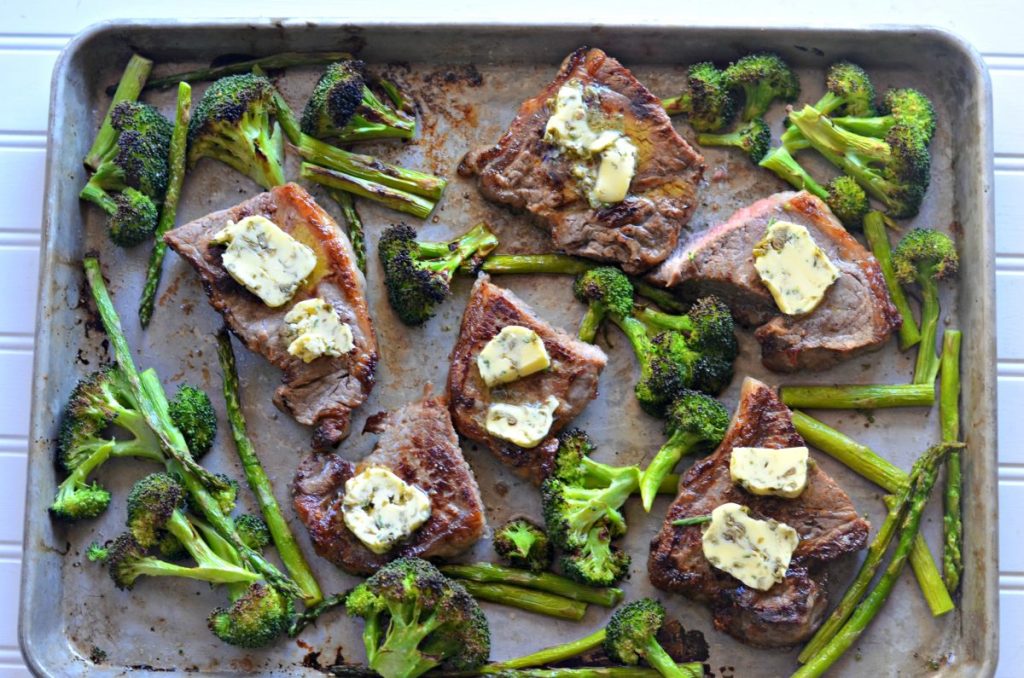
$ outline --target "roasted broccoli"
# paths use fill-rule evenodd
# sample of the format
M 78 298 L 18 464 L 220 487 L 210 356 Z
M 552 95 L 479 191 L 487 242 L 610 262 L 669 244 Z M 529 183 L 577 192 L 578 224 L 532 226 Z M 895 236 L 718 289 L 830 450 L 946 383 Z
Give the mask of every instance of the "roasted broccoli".
M 257 648 L 266 646 L 287 631 L 295 612 L 293 599 L 274 587 L 261 582 L 257 582 L 250 585 L 241 596 L 235 598 L 229 607 L 215 609 L 207 619 L 209 629 L 220 639 L 229 644 L 245 648 Z
M 851 116 L 860 118 L 874 116 L 876 112 L 874 107 L 875 89 L 867 73 L 860 67 L 850 62 L 842 61 L 830 65 L 826 75 L 826 92 L 813 107 L 826 115 L 837 115 Z
M 929 182 L 930 156 L 924 136 L 914 128 L 903 124 L 894 124 L 887 132 L 884 140 L 854 133 L 836 125 L 819 111 L 811 106 L 806 106 L 801 110 L 790 113 L 789 118 L 812 147 L 830 162 L 853 178 L 873 197 L 882 202 L 894 217 L 910 217 L 918 212 Z
M 895 125 L 907 126 L 917 131 L 926 145 L 932 140 L 936 126 L 936 117 L 932 102 L 920 91 L 911 88 L 889 89 L 882 98 L 882 110 L 884 115 L 872 117 L 851 114 L 847 117 L 834 117 L 833 122 L 849 131 L 865 136 L 884 139 Z
M 304 134 L 319 138 L 336 138 L 341 142 L 380 138 L 411 138 L 415 131 L 415 118 L 395 108 L 375 94 L 368 85 L 365 75 L 365 63 L 357 60 L 349 60 L 329 65 L 317 83 L 306 105 L 301 118 L 301 129 Z
M 729 413 L 718 401 L 701 393 L 684 389 L 674 400 L 667 413 L 666 432 L 669 437 L 641 475 L 640 490 L 645 511 L 649 512 L 663 479 L 672 471 L 682 457 L 693 452 L 705 451 L 714 448 L 722 441 L 729 424 Z
M 269 545 L 271 541 L 271 536 L 266 522 L 260 517 L 254 514 L 246 513 L 235 518 L 235 527 L 243 542 L 250 548 L 256 551 L 261 551 Z
M 550 567 L 552 560 L 552 546 L 547 535 L 542 528 L 526 518 L 516 518 L 507 522 L 494 534 L 493 543 L 496 553 L 510 566 L 529 570 L 533 572 L 543 572 Z
M 158 225 L 159 210 L 151 198 L 131 187 L 111 194 L 98 187 L 87 185 L 80 194 L 80 198 L 93 202 L 107 213 L 107 231 L 112 242 L 121 247 L 132 247 L 145 241 L 153 235 Z
M 350 593 L 346 601 L 348 615 L 364 618 L 363 640 L 370 667 L 384 678 L 414 678 L 436 667 L 452 671 L 466 671 L 474 669 L 486 662 L 490 651 L 490 634 L 487 621 L 476 602 L 461 585 L 447 578 L 428 562 L 417 558 L 400 558 L 384 566 Z
M 939 360 L 936 351 L 936 338 L 940 312 L 938 282 L 955 276 L 958 270 L 959 262 L 955 244 L 949 236 L 935 230 L 918 228 L 907 233 L 892 252 L 892 263 L 896 277 L 905 285 L 916 283 L 920 288 L 922 297 L 921 312 L 921 340 L 916 361 L 913 384 L 933 384 L 938 374 Z
M 217 418 L 210 397 L 203 391 L 190 385 L 182 385 L 169 405 L 169 413 L 172 420 L 184 437 L 190 451 L 195 459 L 203 457 L 212 447 L 217 430 Z
M 443 247 L 447 254 L 439 257 L 425 256 L 416 238 L 416 232 L 409 226 L 402 224 L 388 228 L 382 235 L 378 243 L 378 252 L 384 273 L 389 302 L 400 319 L 408 325 L 420 325 L 433 316 L 437 307 L 450 295 L 450 284 L 456 270 L 463 262 L 472 258 L 484 256 L 499 244 L 497 239 L 483 223 Z
M 635 665 L 642 659 L 654 668 L 666 678 L 687 678 L 692 674 L 688 671 L 683 671 L 659 643 L 656 636 L 665 621 L 665 611 L 661 603 L 649 598 L 644 598 L 630 603 L 615 611 L 609 621 L 604 642 L 604 649 L 612 659 L 628 665 Z
M 217 159 L 249 177 L 255 182 L 268 189 L 284 183 L 283 160 L 283 138 L 278 123 L 271 120 L 275 110 L 273 83 L 263 75 L 243 74 L 224 77 L 212 83 L 194 108 L 188 132 L 188 160 L 191 167 L 203 156 Z
M 744 56 L 726 68 L 723 75 L 728 88 L 733 91 L 742 90 L 744 101 L 740 116 L 741 121 L 746 122 L 763 117 L 772 103 L 777 100 L 789 102 L 795 101 L 801 91 L 798 77 L 778 55 L 767 53 Z
M 865 215 L 870 208 L 868 197 L 863 188 L 852 178 L 846 175 L 839 175 L 823 186 L 816 181 L 798 162 L 791 154 L 784 144 L 770 150 L 759 163 L 760 166 L 770 170 L 799 190 L 805 190 L 825 201 L 833 213 L 848 229 L 860 229 Z
M 620 508 L 639 486 L 640 470 L 637 466 L 615 467 L 594 461 L 589 456 L 594 447 L 587 435 L 578 429 L 561 434 L 552 470 L 542 485 L 542 505 L 549 536 L 563 552 L 562 567 L 566 575 L 580 582 L 594 586 L 610 586 L 627 575 L 631 557 L 611 544 L 612 540 L 625 534 L 627 527 Z
M 750 159 L 755 164 L 761 161 L 769 149 L 771 142 L 771 133 L 769 128 L 762 118 L 756 118 L 740 125 L 732 131 L 724 134 L 715 134 L 703 133 L 697 135 L 697 143 L 704 146 L 717 146 L 734 147 L 743 151 Z
M 663 100 L 662 104 L 669 115 L 685 114 L 691 126 L 699 132 L 713 132 L 723 128 L 732 120 L 734 104 L 723 73 L 710 62 L 703 62 L 692 65 L 688 68 L 686 90 L 678 96 Z
M 588 304 L 588 308 L 581 322 L 578 332 L 580 339 L 592 343 L 600 326 L 610 312 L 626 317 L 632 312 L 634 304 L 634 289 L 628 278 L 618 268 L 601 266 L 590 270 L 578 276 L 574 283 L 574 293 L 578 300 Z

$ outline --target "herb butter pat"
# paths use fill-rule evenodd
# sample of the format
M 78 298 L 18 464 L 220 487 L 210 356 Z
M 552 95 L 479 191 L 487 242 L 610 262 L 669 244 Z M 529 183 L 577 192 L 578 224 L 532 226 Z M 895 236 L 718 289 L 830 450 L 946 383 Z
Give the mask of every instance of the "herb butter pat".
M 806 227 L 786 221 L 775 221 L 769 225 L 765 237 L 753 248 L 754 265 L 762 281 L 769 290 L 780 310 L 787 315 L 798 315 L 808 313 L 816 308 L 839 275 L 839 271 L 824 252 L 814 241 Z
M 772 495 L 787 498 L 799 497 L 807 485 L 808 447 L 798 447 L 773 449 L 750 447 L 736 447 L 731 450 L 730 463 L 730 474 L 733 482 L 755 495 Z
M 759 520 L 749 517 L 747 508 L 735 503 L 725 503 L 712 510 L 711 521 L 703 531 L 702 540 L 703 553 L 712 566 L 733 576 L 749 587 L 763 591 L 770 589 L 776 583 L 782 581 L 792 556 L 799 543 L 799 535 L 791 526 L 772 520 Z
M 409 536 L 429 519 L 431 512 L 431 504 L 428 495 L 417 487 L 408 484 L 385 467 L 370 467 L 346 481 L 342 509 L 345 525 L 368 549 L 378 554 L 386 553 L 399 541 Z
M 520 326 L 512 325 L 505 327 L 485 345 L 477 357 L 477 365 L 482 378 L 489 387 L 514 381 L 550 367 L 550 358 L 543 342 L 533 330 Z
M 296 240 L 271 221 L 261 216 L 249 216 L 236 223 L 230 223 L 213 236 L 211 243 L 228 245 L 222 256 L 223 265 L 233 279 L 257 296 L 269 307 L 278 307 L 288 302 L 316 266 L 317 260 L 312 249 Z
M 337 357 L 351 351 L 354 345 L 351 327 L 346 323 L 341 323 L 333 306 L 320 297 L 297 302 L 284 317 L 286 335 L 290 341 L 288 348 L 289 354 L 299 358 L 308 363 L 322 356 Z
M 580 162 L 571 169 L 588 193 L 591 203 L 600 204 L 618 203 L 625 199 L 636 169 L 637 149 L 627 135 L 614 129 L 595 129 L 590 122 L 604 124 L 608 122 L 589 110 L 585 100 L 583 86 L 577 81 L 570 81 L 562 86 L 555 97 L 554 110 L 546 124 L 544 139 Z
M 501 403 L 492 404 L 488 410 L 486 420 L 486 429 L 492 435 L 527 449 L 535 447 L 546 437 L 553 423 L 553 415 L 559 404 L 558 398 L 549 395 L 545 402 L 538 404 L 516 405 Z

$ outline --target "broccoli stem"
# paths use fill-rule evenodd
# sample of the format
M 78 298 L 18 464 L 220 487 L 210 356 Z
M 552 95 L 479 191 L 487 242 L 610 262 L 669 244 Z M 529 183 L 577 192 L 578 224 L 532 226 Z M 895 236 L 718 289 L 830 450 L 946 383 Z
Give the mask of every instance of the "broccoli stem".
M 691 332 L 695 329 L 690 317 L 686 315 L 672 315 L 644 306 L 637 306 L 634 311 L 634 316 L 649 327 L 655 330 L 672 330 L 685 333 Z
M 882 116 L 865 117 L 845 116 L 831 118 L 834 124 L 848 131 L 864 136 L 882 139 L 886 137 L 889 131 L 896 123 L 896 119 L 892 115 Z
M 792 408 L 823 409 L 877 409 L 903 407 L 929 407 L 934 404 L 935 397 L 934 386 L 929 384 L 904 384 L 886 385 L 877 385 L 797 386 L 784 386 L 781 391 L 783 403 Z
M 504 676 L 511 678 L 656 678 L 661 675 L 656 669 L 636 666 L 600 666 L 598 667 L 584 667 L 513 670 L 503 672 Z M 704 674 L 703 666 L 699 661 L 676 665 L 687 678 L 701 678 Z
M 115 213 L 117 209 L 117 205 L 113 198 L 103 189 L 91 181 L 84 186 L 79 194 L 79 198 L 93 203 L 103 209 L 106 213 L 111 215 Z
M 451 565 L 440 567 L 441 571 L 449 576 L 484 584 L 508 584 L 546 592 L 577 601 L 596 604 L 605 607 L 613 607 L 623 600 L 623 593 L 621 589 L 609 587 L 601 588 L 586 586 L 565 577 L 548 572 L 535 573 L 525 570 L 501 566 L 489 563 L 476 563 L 465 565 Z
M 452 276 L 462 263 L 487 255 L 499 244 L 496 237 L 484 223 L 480 223 L 454 241 L 446 244 L 446 253 L 440 258 L 419 262 L 424 269 Z
M 166 524 L 166 528 L 183 546 L 201 568 L 219 572 L 224 578 L 225 583 L 234 583 L 243 582 L 252 583 L 260 579 L 260 575 L 237 564 L 229 561 L 214 552 L 204 539 L 200 536 L 196 529 L 180 511 L 175 510 Z
M 235 445 L 247 482 L 254 494 L 281 560 L 286 569 L 303 593 L 303 601 L 307 607 L 316 605 L 324 598 L 314 575 L 284 517 L 274 494 L 272 484 L 256 453 L 248 434 L 239 398 L 238 375 L 230 337 L 224 328 L 218 333 L 218 357 L 222 372 L 224 398 Z
M 641 474 L 639 486 L 643 506 L 645 511 L 649 512 L 665 478 L 669 475 L 685 454 L 689 453 L 694 448 L 694 442 L 691 435 L 680 430 L 672 434 L 666 442 L 659 450 Z
M 601 629 L 583 638 L 560 645 L 546 648 L 530 654 L 509 660 L 485 665 L 476 671 L 481 674 L 494 674 L 509 670 L 543 666 L 562 662 L 602 646 L 606 637 L 606 628 Z
M 344 52 L 286 52 L 220 66 L 213 66 L 151 79 L 143 89 L 166 89 L 174 86 L 181 82 L 189 83 L 215 80 L 226 76 L 247 73 L 257 67 L 261 69 L 282 69 L 295 66 L 320 65 L 351 59 L 351 55 Z
M 466 579 L 456 579 L 475 598 L 556 618 L 578 621 L 585 616 L 587 607 L 586 603 L 545 592 L 499 583 L 482 583 Z
M 202 565 L 194 567 L 182 566 L 151 557 L 146 557 L 133 564 L 132 569 L 137 575 L 154 576 L 170 576 L 187 578 L 217 584 L 230 585 L 241 582 L 251 582 L 259 577 L 253 573 L 236 567 L 221 567 L 214 565 Z
M 155 234 L 155 243 L 149 259 L 146 277 L 139 304 L 139 318 L 141 326 L 145 329 L 150 322 L 154 309 L 156 294 L 162 274 L 162 266 L 166 251 L 167 245 L 163 240 L 163 235 L 174 226 L 186 169 L 187 134 L 190 120 L 191 96 L 191 88 L 186 82 L 180 82 L 178 90 L 175 123 L 171 138 L 168 163 L 169 169 L 168 185 Z
M 403 110 L 394 110 L 384 103 L 368 88 L 364 88 L 364 93 L 362 105 L 369 109 L 377 119 L 371 120 L 358 113 L 353 116 L 341 131 L 338 137 L 338 142 L 345 143 L 390 138 L 412 139 L 415 132 L 415 118 L 408 115 Z
M 606 316 L 606 312 L 594 304 L 589 304 L 581 321 L 577 333 L 579 339 L 588 343 L 594 343 L 598 330 L 603 323 Z
M 118 133 L 113 128 L 111 120 L 113 109 L 120 103 L 124 101 L 136 101 L 143 89 L 153 66 L 153 62 L 137 54 L 133 54 L 129 60 L 118 84 L 112 94 L 112 100 L 92 146 L 84 159 L 84 164 L 89 170 L 94 171 L 98 168 L 103 158 L 114 144 Z
M 355 208 L 354 200 L 351 194 L 345 191 L 332 190 L 328 193 L 338 203 L 348 227 L 348 234 L 354 253 L 357 266 L 361 272 L 366 273 L 366 259 L 364 229 L 361 218 Z
M 840 432 L 795 409 L 792 414 L 792 421 L 798 433 L 812 446 L 839 461 L 863 477 L 889 492 L 898 494 L 909 485 L 909 475 L 880 456 L 868 447 L 857 442 Z M 954 605 L 923 535 L 917 535 L 911 554 L 911 564 L 923 595 L 933 616 L 940 616 L 952 610 Z
M 921 335 L 909 303 L 902 287 L 896 278 L 892 262 L 890 241 L 882 213 L 872 210 L 863 219 L 863 229 L 867 242 L 881 269 L 888 292 L 902 319 L 902 323 L 899 332 L 901 350 L 906 350 L 921 342 Z
M 921 341 L 919 346 L 913 379 L 913 384 L 923 384 L 933 388 L 938 372 L 939 360 L 936 351 L 937 331 L 940 311 L 939 306 L 939 294 L 937 282 L 929 275 L 919 273 L 916 277 L 922 292 L 921 315 Z
M 889 563 L 877 584 L 856 607 L 845 622 L 818 651 L 808 656 L 807 663 L 793 674 L 793 678 L 815 678 L 824 674 L 839 657 L 856 641 L 883 606 L 906 564 L 919 529 L 921 517 L 941 465 L 950 447 L 944 443 L 931 449 L 917 462 L 911 485 L 902 504 L 897 510 L 899 521 L 897 546 Z
M 961 451 L 955 448 L 949 454 L 944 492 L 945 513 L 943 520 L 944 535 L 943 564 L 944 581 L 948 590 L 955 592 L 959 585 L 963 568 L 962 555 L 963 528 L 961 510 L 962 478 Z M 948 443 L 958 442 L 960 435 L 959 399 L 960 393 L 960 349 L 962 336 L 959 330 L 945 330 L 941 363 L 940 398 L 940 417 L 942 441 Z
M 392 209 L 409 214 L 424 220 L 432 211 L 436 203 L 426 199 L 401 190 L 311 163 L 303 162 L 301 166 L 301 177 L 332 189 L 343 191 L 378 202 Z
M 665 678 L 689 678 L 692 674 L 687 670 L 681 669 L 658 642 L 656 637 L 653 633 L 647 640 L 644 646 L 643 651 L 644 659 Z M 703 673 L 703 668 L 701 668 L 701 676 Z
M 828 191 L 809 174 L 794 158 L 785 144 L 769 151 L 759 163 L 760 166 L 771 171 L 798 190 L 806 190 L 822 200 L 828 200 Z

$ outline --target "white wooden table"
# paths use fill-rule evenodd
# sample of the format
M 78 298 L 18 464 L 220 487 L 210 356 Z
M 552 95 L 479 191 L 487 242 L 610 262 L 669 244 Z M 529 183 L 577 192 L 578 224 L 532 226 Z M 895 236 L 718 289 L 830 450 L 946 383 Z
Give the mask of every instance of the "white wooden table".
M 6 104 L 0 106 L 0 204 L 7 205 L 0 220 L 0 482 L 0 601 L 7 613 L 0 615 L 0 678 L 27 674 L 18 649 L 16 613 L 19 583 L 30 390 L 47 117 L 51 72 L 58 52 L 72 35 L 94 22 L 122 17 L 181 18 L 313 16 L 343 16 L 352 20 L 393 17 L 411 20 L 514 21 L 561 20 L 643 23 L 681 22 L 712 25 L 742 23 L 750 25 L 799 24 L 853 26 L 868 23 L 927 23 L 959 32 L 982 52 L 991 71 L 995 116 L 995 137 L 1000 445 L 999 503 L 1003 517 L 1000 532 L 1000 599 L 1001 637 L 1000 678 L 1024 677 L 1024 522 L 1024 444 L 1024 421 L 1018 404 L 1024 400 L 1024 306 L 1017 295 L 1024 284 L 1024 132 L 1020 109 L 1024 104 L 1024 48 L 1020 30 L 1024 8 L 1020 0 L 979 0 L 973 3 L 951 1 L 863 0 L 833 10 L 828 2 L 793 0 L 783 4 L 737 0 L 717 7 L 692 9 L 682 2 L 619 2 L 557 3 L 523 0 L 513 3 L 406 2 L 360 3 L 314 0 L 299 3 L 250 0 L 240 3 L 227 0 L 136 0 L 122 5 L 111 0 L 0 2 L 0 91 Z

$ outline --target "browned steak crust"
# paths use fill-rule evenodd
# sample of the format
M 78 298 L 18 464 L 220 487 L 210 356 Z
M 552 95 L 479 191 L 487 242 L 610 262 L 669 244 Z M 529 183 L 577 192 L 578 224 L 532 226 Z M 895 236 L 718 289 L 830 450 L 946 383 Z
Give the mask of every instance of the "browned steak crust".
M 753 495 L 732 483 L 729 468 L 730 451 L 736 446 L 779 448 L 806 445 L 791 423 L 790 413 L 772 388 L 748 377 L 742 386 L 740 403 L 722 443 L 713 454 L 696 462 L 683 476 L 678 497 L 670 508 L 660 532 L 651 541 L 648 571 L 654 586 L 707 603 L 712 610 L 716 627 L 747 643 L 763 647 L 790 646 L 808 638 L 820 623 L 827 604 L 824 563 L 865 547 L 870 525 L 860 517 L 845 491 L 816 464 L 809 465 L 807 487 L 797 499 Z M 714 508 L 730 501 L 749 507 L 753 516 L 778 520 L 792 526 L 802 538 L 783 581 L 764 592 L 746 586 L 732 576 L 712 567 L 703 554 L 700 526 L 675 527 L 672 523 L 686 517 L 709 514 Z
M 166 243 L 196 269 L 212 306 L 221 313 L 232 332 L 252 351 L 258 353 L 284 371 L 283 384 L 275 393 L 275 404 L 302 424 L 315 426 L 313 443 L 316 448 L 330 448 L 347 436 L 351 412 L 365 401 L 373 385 L 378 353 L 376 339 L 366 304 L 364 278 L 356 266 L 350 243 L 329 214 L 319 207 L 308 193 L 296 184 L 286 184 L 254 197 L 230 209 L 216 212 L 169 231 L 164 237 Z M 227 223 L 256 215 L 264 216 L 315 251 L 319 263 L 305 286 L 297 292 L 290 303 L 272 309 L 234 280 L 222 265 L 223 247 L 210 243 L 213 236 Z M 307 364 L 287 352 L 288 341 L 281 331 L 284 317 L 296 302 L 320 296 L 335 307 L 341 321 L 351 325 L 355 347 L 350 353 L 336 358 L 324 357 Z
M 458 339 L 452 353 L 448 384 L 453 419 L 460 435 L 484 444 L 502 461 L 519 475 L 539 484 L 548 473 L 557 447 L 555 436 L 596 396 L 600 374 L 608 359 L 600 348 L 581 341 L 544 321 L 513 293 L 490 283 L 486 276 L 481 276 L 474 286 L 463 317 Z M 475 360 L 483 347 L 505 327 L 516 325 L 534 330 L 544 343 L 551 360 L 549 368 L 508 384 L 488 388 L 480 374 Z M 492 402 L 523 404 L 544 402 L 550 395 L 559 400 L 549 438 L 533 449 L 525 449 L 491 436 L 486 429 L 486 414 Z
M 335 454 L 312 454 L 303 461 L 296 474 L 293 486 L 293 501 L 298 516 L 306 526 L 317 554 L 353 575 L 369 575 L 391 559 L 409 556 L 428 558 L 454 556 L 466 550 L 482 536 L 485 526 L 483 504 L 475 477 L 462 455 L 444 397 L 434 397 L 410 404 L 392 412 L 372 418 L 367 429 L 381 434 L 373 452 L 356 465 Z M 345 481 L 370 466 L 386 466 L 399 477 L 425 491 L 430 497 L 432 509 L 431 517 L 406 540 L 385 554 L 375 554 L 363 545 L 344 524 L 342 509 Z
M 489 200 L 528 212 L 537 224 L 549 231 L 556 247 L 568 253 L 619 264 L 630 273 L 643 272 L 665 259 L 676 245 L 680 230 L 690 218 L 704 169 L 704 158 L 676 133 L 660 102 L 624 66 L 598 49 L 580 48 L 566 58 L 554 80 L 535 97 L 523 102 L 514 121 L 496 145 L 468 153 L 459 169 L 462 175 L 478 174 L 481 193 Z M 627 198 L 619 204 L 593 209 L 571 173 L 572 163 L 543 140 L 546 123 L 552 112 L 549 104 L 562 85 L 572 80 L 597 88 L 601 109 L 609 119 L 623 122 L 623 130 L 638 148 L 637 165 Z

